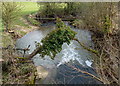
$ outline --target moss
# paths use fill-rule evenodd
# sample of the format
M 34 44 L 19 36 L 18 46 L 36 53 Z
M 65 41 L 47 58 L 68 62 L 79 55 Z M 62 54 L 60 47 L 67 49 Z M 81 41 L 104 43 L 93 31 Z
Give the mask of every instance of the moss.
M 112 26 L 110 18 L 111 17 L 105 16 L 103 22 L 103 27 L 102 32 L 105 34 L 113 32 L 110 30 L 111 24 Z
M 87 47 L 77 39 L 73 39 L 76 41 L 85 49 L 97 55 L 100 53 L 98 51 Z

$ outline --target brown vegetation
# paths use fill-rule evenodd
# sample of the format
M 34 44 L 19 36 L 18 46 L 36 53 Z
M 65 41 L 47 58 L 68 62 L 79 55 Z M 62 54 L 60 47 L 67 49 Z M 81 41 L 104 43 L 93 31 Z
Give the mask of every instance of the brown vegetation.
M 117 34 L 113 36 L 105 35 L 101 38 L 100 36 L 100 38 L 95 35 L 94 36 L 93 40 L 96 45 L 95 46 L 95 50 L 96 48 L 99 52 L 99 57 L 96 58 L 96 63 L 95 61 L 96 65 L 95 63 L 96 66 L 96 69 L 98 73 L 101 77 L 101 78 L 104 82 L 106 84 L 117 83 L 118 85 L 118 79 L 119 77 L 118 72 L 119 68 L 118 70 L 119 59 L 120 61 L 119 56 L 119 39 Z
M 3 82 L 5 84 L 22 84 L 29 83 L 33 84 L 30 82 L 34 82 L 30 80 L 32 80 L 31 77 L 35 76 L 36 69 L 31 60 L 27 60 L 16 58 L 20 56 L 21 55 L 16 54 L 14 49 L 10 48 L 11 49 L 6 49 L 8 50 L 4 49 L 2 51 L 2 58 L 5 60 L 2 62 L 2 66 Z

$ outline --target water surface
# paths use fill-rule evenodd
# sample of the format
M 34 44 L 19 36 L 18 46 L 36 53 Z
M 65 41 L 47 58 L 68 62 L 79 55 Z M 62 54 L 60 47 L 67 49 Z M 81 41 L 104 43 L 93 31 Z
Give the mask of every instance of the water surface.
M 36 66 L 43 66 L 49 73 L 47 77 L 45 78 L 44 83 L 47 84 L 53 83 L 60 84 L 94 84 L 98 83 L 97 81 L 92 79 L 86 75 L 74 70 L 72 70 L 74 69 L 68 66 L 71 65 L 78 68 L 79 69 L 89 72 L 95 75 L 96 75 L 95 71 L 93 69 L 92 64 L 93 62 L 92 57 L 94 57 L 94 55 L 90 52 L 86 50 L 82 47 L 76 41 L 72 40 L 69 45 L 66 43 L 65 42 L 62 46 L 62 51 L 56 55 L 54 60 L 53 60 L 48 56 L 43 57 L 45 58 L 41 58 L 39 54 L 38 54 L 32 58 L 35 65 Z M 39 42 L 51 31 L 56 28 L 54 23 L 46 23 L 48 24 L 44 24 L 40 30 L 36 30 L 31 32 L 27 34 L 21 38 L 17 40 L 16 45 L 16 47 L 21 48 L 27 48 L 30 44 L 30 51 L 25 54 L 30 54 L 36 48 L 35 43 L 36 41 Z M 88 48 L 89 47 L 93 48 L 94 46 L 91 39 L 91 32 L 90 32 L 86 30 L 79 29 L 72 27 L 71 28 L 71 29 L 77 32 L 76 38 L 81 42 L 85 44 Z M 66 24 L 68 25 L 67 22 Z

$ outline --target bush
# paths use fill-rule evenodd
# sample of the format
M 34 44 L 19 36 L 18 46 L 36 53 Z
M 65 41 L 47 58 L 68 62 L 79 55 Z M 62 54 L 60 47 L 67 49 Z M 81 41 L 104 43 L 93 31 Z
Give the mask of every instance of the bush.
M 12 2 L 3 2 L 2 5 L 2 19 L 3 23 L 6 28 L 6 31 L 10 30 L 13 25 L 14 21 L 18 18 L 19 12 L 21 9 L 20 5 L 16 4 L 18 3 Z
M 63 16 L 65 11 L 64 10 L 65 5 L 66 7 L 66 3 L 58 3 L 54 2 L 40 3 L 38 1 L 38 5 L 40 8 L 39 7 L 40 11 L 39 9 L 39 15 L 42 17 L 53 17 L 51 18 L 58 16 L 59 17 Z

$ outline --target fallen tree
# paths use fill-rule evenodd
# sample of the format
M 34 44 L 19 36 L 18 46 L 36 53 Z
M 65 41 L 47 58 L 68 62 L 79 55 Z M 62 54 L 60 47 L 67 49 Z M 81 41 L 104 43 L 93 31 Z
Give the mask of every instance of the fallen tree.
M 98 51 L 97 51 L 93 49 L 91 49 L 87 47 L 77 39 L 75 38 L 76 32 L 74 32 L 74 31 L 70 29 L 70 27 L 65 25 L 62 21 L 61 19 L 57 18 L 56 23 L 57 21 L 56 26 L 57 24 L 57 29 L 56 29 L 51 32 L 43 39 L 42 38 L 42 42 L 41 40 L 42 44 L 41 46 L 39 42 L 37 46 L 37 47 L 28 57 L 28 58 L 32 58 L 34 56 L 39 53 L 41 56 L 41 57 L 45 57 L 43 56 L 47 55 L 51 57 L 51 59 L 54 59 L 55 55 L 61 51 L 62 49 L 63 42 L 64 43 L 70 44 L 70 41 L 73 40 L 77 41 L 83 48 L 97 55 L 98 55 Z
M 57 19 L 55 18 L 35 18 L 38 20 L 48 20 L 55 21 Z M 63 18 L 60 20 L 65 21 L 72 21 L 78 18 Z
M 75 39 L 76 32 L 70 29 L 70 27 L 64 24 L 64 22 L 59 18 L 57 18 L 56 22 L 57 29 L 56 29 L 51 32 L 44 38 L 43 38 L 41 42 L 42 42 L 42 45 L 39 44 L 41 43 L 37 43 L 36 48 L 32 53 L 27 56 L 26 55 L 26 59 L 30 59 L 36 55 L 36 54 L 40 54 L 42 58 L 43 57 L 46 55 L 50 56 L 52 60 L 53 58 L 54 60 L 54 58 L 58 52 L 59 53 L 62 49 L 63 42 L 64 43 L 70 44 L 70 41 L 73 40 L 77 41 L 83 48 L 97 55 L 98 55 L 98 51 L 95 50 L 87 47 L 76 38 Z M 29 49 L 30 45 L 29 44 L 28 48 L 23 49 L 19 48 L 12 48 L 10 46 L 3 48 L 0 49 L 10 49 L 10 48 L 13 50 L 19 50 L 24 51 L 24 53 L 25 55 L 25 52 L 31 50 Z M 24 58 L 19 58 L 22 59 Z

